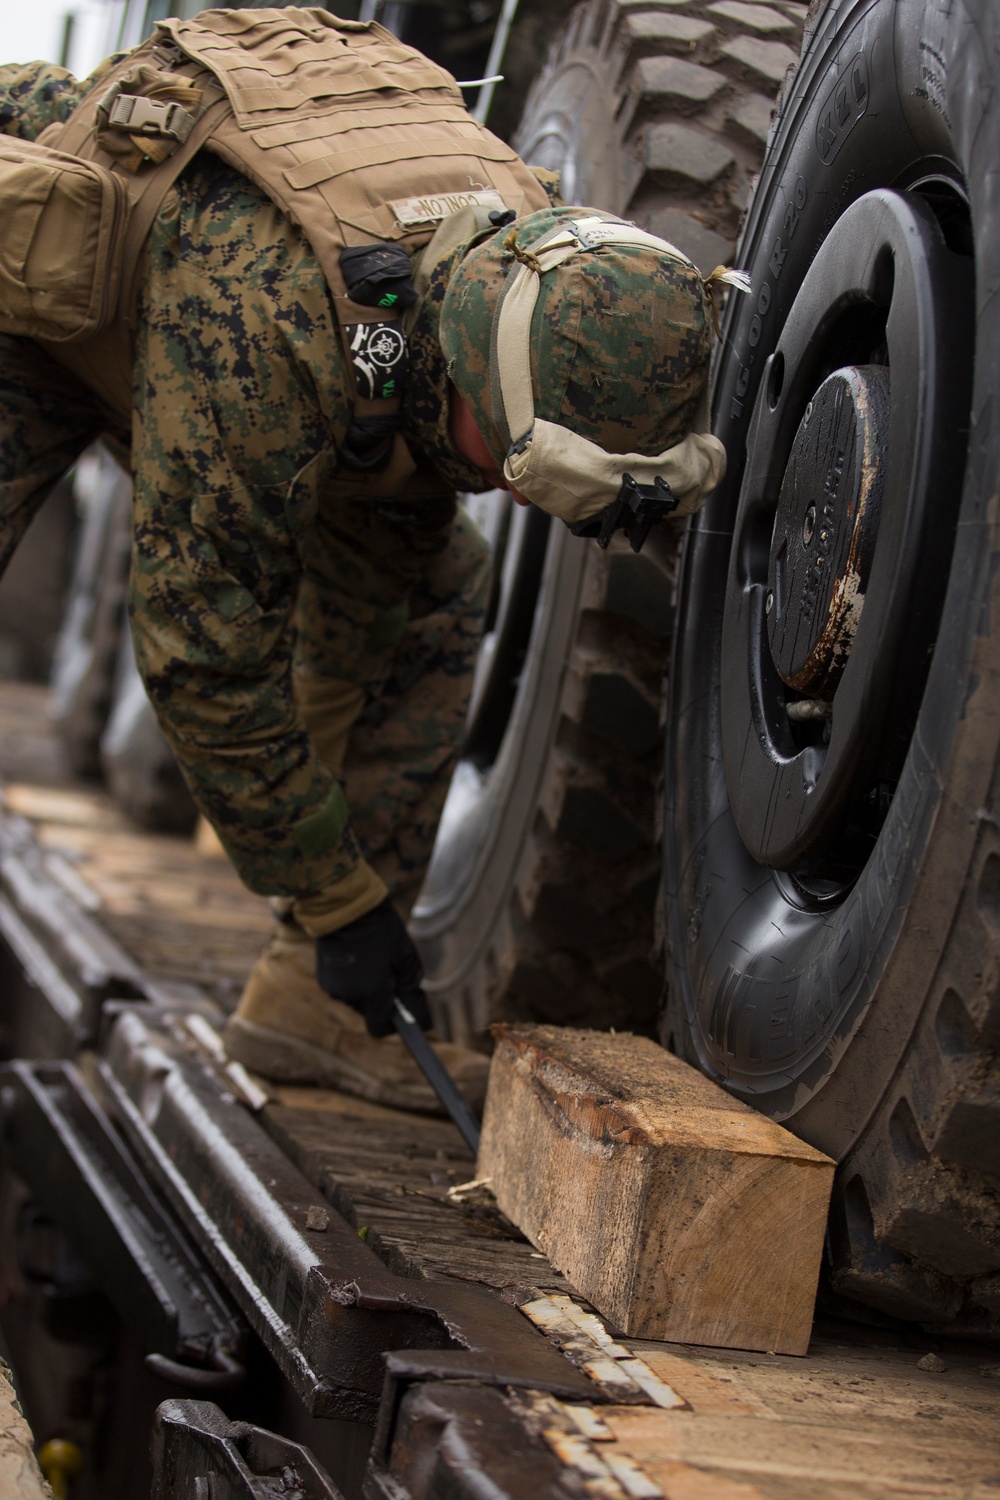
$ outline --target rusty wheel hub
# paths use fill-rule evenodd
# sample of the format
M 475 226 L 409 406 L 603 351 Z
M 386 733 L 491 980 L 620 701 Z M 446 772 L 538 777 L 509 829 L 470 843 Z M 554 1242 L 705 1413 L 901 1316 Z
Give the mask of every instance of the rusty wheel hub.
M 810 697 L 831 696 L 844 670 L 860 619 L 873 556 L 884 485 L 884 456 L 889 424 L 890 386 L 888 370 L 877 366 L 851 366 L 836 371 L 824 381 L 807 407 L 795 436 L 778 503 L 770 560 L 765 611 L 771 656 L 782 680 L 791 688 Z
M 755 407 L 730 559 L 720 665 L 721 738 L 730 806 L 743 847 L 757 863 L 787 873 L 804 901 L 838 899 L 865 861 L 872 826 L 880 826 L 908 748 L 934 638 L 954 526 L 948 477 L 957 468 L 966 438 L 957 428 L 954 370 L 963 368 L 972 296 L 967 271 L 957 267 L 931 211 L 917 196 L 880 189 L 855 200 L 829 232 L 800 285 L 765 371 Z M 761 306 L 772 293 L 763 285 L 757 294 Z

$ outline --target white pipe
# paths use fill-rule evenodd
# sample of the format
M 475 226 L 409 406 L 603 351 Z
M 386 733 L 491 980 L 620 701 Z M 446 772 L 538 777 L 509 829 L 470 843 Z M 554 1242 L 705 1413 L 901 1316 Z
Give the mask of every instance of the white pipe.
M 493 38 L 485 70 L 487 81 L 482 87 L 474 113 L 476 120 L 484 124 L 490 108 L 495 87 L 495 80 L 500 68 L 518 6 L 519 0 L 504 0 Z

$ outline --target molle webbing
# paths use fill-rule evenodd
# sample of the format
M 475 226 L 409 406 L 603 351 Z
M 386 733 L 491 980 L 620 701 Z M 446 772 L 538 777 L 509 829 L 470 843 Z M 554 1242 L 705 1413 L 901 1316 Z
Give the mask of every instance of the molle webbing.
M 351 371 L 348 327 L 396 320 L 396 310 L 359 305 L 349 299 L 338 257 L 345 247 L 392 240 L 412 254 L 429 240 L 440 217 L 414 215 L 411 205 L 438 199 L 446 213 L 471 198 L 495 195 L 519 216 L 547 205 L 547 195 L 516 154 L 468 115 L 453 77 L 375 23 L 342 21 L 324 10 L 289 9 L 208 11 L 191 20 L 165 19 L 152 38 L 114 67 L 58 131 L 46 132 L 45 143 L 108 167 L 123 180 L 131 205 L 119 309 L 132 318 L 143 245 L 158 211 L 180 172 L 198 149 L 209 149 L 263 189 L 287 218 L 303 231 L 331 289 Z M 169 83 L 201 89 L 201 104 L 186 139 L 174 141 L 165 159 L 128 170 L 113 132 L 129 143 L 126 106 L 116 105 L 122 124 L 99 112 L 113 85 L 119 99 L 158 68 L 159 97 L 169 96 Z M 355 396 L 355 416 L 362 418 L 392 414 L 399 399 Z

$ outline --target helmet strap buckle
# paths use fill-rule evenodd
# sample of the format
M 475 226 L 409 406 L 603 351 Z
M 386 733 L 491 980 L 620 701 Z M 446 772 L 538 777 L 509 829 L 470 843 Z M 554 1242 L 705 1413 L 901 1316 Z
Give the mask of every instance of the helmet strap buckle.
M 574 536 L 596 539 L 600 547 L 607 548 L 613 535 L 621 529 L 635 553 L 639 552 L 651 529 L 677 508 L 678 502 L 669 485 L 661 476 L 657 475 L 651 485 L 639 484 L 630 474 L 622 475 L 622 483 L 618 496 L 596 515 L 586 520 L 570 524 L 569 529 Z

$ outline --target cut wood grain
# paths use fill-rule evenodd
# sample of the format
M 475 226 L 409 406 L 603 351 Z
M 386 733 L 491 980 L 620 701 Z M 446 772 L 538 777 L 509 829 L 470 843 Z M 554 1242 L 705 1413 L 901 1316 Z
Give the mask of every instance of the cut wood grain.
M 490 1179 L 500 1208 L 599 1311 L 632 1336 L 797 1354 L 808 1345 L 834 1163 L 645 1038 L 538 1026 L 499 1027 L 486 1104 L 477 1176 Z

